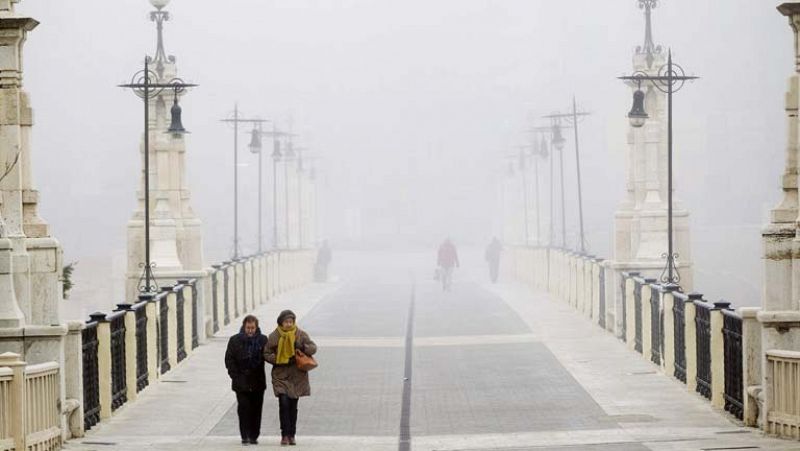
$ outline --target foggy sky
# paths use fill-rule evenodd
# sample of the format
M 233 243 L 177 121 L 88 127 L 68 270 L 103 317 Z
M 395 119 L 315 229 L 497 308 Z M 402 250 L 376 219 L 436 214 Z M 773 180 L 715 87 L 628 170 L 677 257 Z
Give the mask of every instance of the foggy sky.
M 593 253 L 610 257 L 614 210 L 623 197 L 626 136 L 630 91 L 615 77 L 631 71 L 632 50 L 643 42 L 644 20 L 635 0 L 434 0 L 332 0 L 326 1 L 280 0 L 173 0 L 167 9 L 174 15 L 165 27 L 166 51 L 177 57 L 179 76 L 201 85 L 182 99 L 187 138 L 188 180 L 195 210 L 205 224 L 205 244 L 209 264 L 226 256 L 232 239 L 232 129 L 218 121 L 231 114 L 235 101 L 245 114 L 285 121 L 291 116 L 303 144 L 324 159 L 318 163 L 325 235 L 334 239 L 342 234 L 344 209 L 359 207 L 381 218 L 386 229 L 365 231 L 371 243 L 398 241 L 436 242 L 448 233 L 465 243 L 482 243 L 491 236 L 498 178 L 503 176 L 503 156 L 522 143 L 532 118 L 567 108 L 573 95 L 592 115 L 582 125 L 581 136 L 587 230 Z M 738 305 L 757 304 L 760 276 L 759 227 L 780 195 L 777 182 L 783 165 L 785 141 L 783 93 L 792 68 L 792 37 L 786 20 L 773 9 L 778 2 L 687 0 L 663 0 L 654 12 L 655 43 L 670 47 L 687 72 L 703 77 L 675 96 L 676 192 L 690 212 L 697 288 L 715 297 L 724 296 Z M 64 246 L 66 261 L 124 252 L 126 225 L 135 205 L 142 125 L 140 100 L 115 85 L 126 82 L 155 47 L 155 27 L 146 14 L 152 9 L 146 0 L 87 0 L 80 2 L 25 0 L 17 8 L 42 22 L 26 42 L 25 84 L 32 97 L 36 123 L 33 133 L 34 178 L 41 195 L 41 211 Z M 242 135 L 242 219 L 243 244 L 252 246 L 255 234 L 255 160 L 246 150 L 246 135 Z M 568 221 L 575 223 L 575 207 L 569 207 Z M 403 234 L 386 233 L 394 223 Z

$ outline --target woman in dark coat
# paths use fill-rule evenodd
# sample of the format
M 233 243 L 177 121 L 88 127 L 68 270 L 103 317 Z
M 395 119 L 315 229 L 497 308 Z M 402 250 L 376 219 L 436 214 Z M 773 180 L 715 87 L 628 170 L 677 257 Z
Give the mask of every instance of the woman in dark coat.
M 260 332 L 258 325 L 258 319 L 252 315 L 246 315 L 239 333 L 233 336 L 229 340 L 225 356 L 225 364 L 231 380 L 231 386 L 237 397 L 239 424 L 242 444 L 258 444 L 257 440 L 260 434 L 263 399 L 266 387 L 265 366 L 262 354 L 268 338 Z
M 297 408 L 299 397 L 310 396 L 310 386 L 308 372 L 298 369 L 295 363 L 295 356 L 299 354 L 314 355 L 317 349 L 316 345 L 311 339 L 307 333 L 296 326 L 296 316 L 291 310 L 282 311 L 277 319 L 278 327 L 269 335 L 264 352 L 264 359 L 273 365 L 272 374 L 273 391 L 279 402 L 280 422 L 282 436 L 281 445 L 296 445 L 295 439 L 297 419 Z

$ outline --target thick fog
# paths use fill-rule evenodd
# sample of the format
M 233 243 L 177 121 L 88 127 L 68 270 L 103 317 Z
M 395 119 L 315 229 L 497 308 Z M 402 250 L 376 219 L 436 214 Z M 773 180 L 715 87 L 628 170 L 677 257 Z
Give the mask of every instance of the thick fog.
M 431 248 L 447 235 L 463 246 L 482 245 L 500 231 L 498 190 L 506 174 L 507 156 L 529 140 L 524 130 L 545 123 L 539 116 L 568 109 L 573 95 L 591 115 L 580 124 L 586 228 L 591 253 L 611 257 L 614 212 L 623 197 L 630 90 L 615 77 L 631 72 L 633 49 L 644 41 L 644 18 L 635 0 L 404 0 L 229 0 L 173 0 L 168 8 L 173 17 L 165 26 L 165 50 L 177 58 L 179 76 L 200 85 L 182 99 L 184 125 L 192 132 L 187 137 L 188 182 L 195 211 L 204 222 L 206 258 L 209 264 L 228 257 L 232 246 L 233 129 L 219 120 L 231 116 L 236 101 L 244 115 L 273 119 L 284 129 L 291 119 L 300 144 L 317 156 L 321 238 L 329 238 L 334 248 Z M 691 214 L 695 287 L 710 299 L 724 297 L 738 305 L 757 305 L 760 297 L 760 230 L 769 209 L 779 200 L 778 178 L 784 161 L 785 131 L 783 104 L 785 81 L 792 71 L 792 37 L 787 21 L 773 9 L 777 2 L 743 0 L 663 0 L 653 14 L 654 40 L 673 49 L 676 62 L 700 78 L 675 96 L 676 193 Z M 147 16 L 152 7 L 146 0 L 25 1 L 17 8 L 42 22 L 28 38 L 25 55 L 25 84 L 32 97 L 36 123 L 33 134 L 34 177 L 41 194 L 41 212 L 63 245 L 66 261 L 79 261 L 75 277 L 96 292 L 111 289 L 110 277 L 123 271 L 127 223 L 133 212 L 140 171 L 141 101 L 118 86 L 139 69 L 144 56 L 155 52 L 155 26 Z M 240 134 L 241 232 L 245 249 L 254 250 L 256 221 L 256 158 L 247 152 L 247 133 Z M 576 220 L 574 170 L 567 171 L 567 217 L 574 245 Z M 265 224 L 270 225 L 270 190 L 265 188 Z M 575 168 L 571 141 L 566 150 L 567 168 Z M 271 172 L 265 162 L 265 183 L 271 187 Z M 361 220 L 356 234 L 353 229 L 354 211 Z M 108 296 L 120 298 L 121 288 L 115 286 Z

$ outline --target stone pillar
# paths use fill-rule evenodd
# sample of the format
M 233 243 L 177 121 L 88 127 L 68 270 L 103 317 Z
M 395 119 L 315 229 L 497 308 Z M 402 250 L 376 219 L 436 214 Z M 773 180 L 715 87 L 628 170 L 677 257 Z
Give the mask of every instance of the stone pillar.
M 124 323 L 125 327 L 125 366 L 126 392 L 127 402 L 131 402 L 136 400 L 138 396 L 137 389 L 137 359 L 138 351 L 136 337 L 136 314 L 131 308 L 131 304 L 118 304 L 118 308 L 125 311 Z
M 59 244 L 50 234 L 49 225 L 38 216 L 39 195 L 33 184 L 30 134 L 33 123 L 33 114 L 28 93 L 23 90 L 23 46 L 29 32 L 39 25 L 37 21 L 16 12 L 17 0 L 1 0 L 0 5 L 0 78 L 0 163 L 3 168 L 0 177 L 0 350 L 17 352 L 29 364 L 63 360 L 61 341 L 66 333 L 58 315 L 61 298 L 62 251 Z
M 106 315 L 98 312 L 91 315 L 91 320 L 97 322 L 97 332 L 98 348 L 97 352 L 100 417 L 101 420 L 110 418 L 112 413 L 112 370 L 111 341 L 110 322 L 106 320 Z
M 638 271 L 643 277 L 658 278 L 667 264 L 662 255 L 668 251 L 668 213 L 667 134 L 666 95 L 644 82 L 640 88 L 646 93 L 645 105 L 649 118 L 642 128 L 629 127 L 627 136 L 628 146 L 626 150 L 626 192 L 615 213 L 613 256 L 609 266 L 618 272 Z M 693 279 L 690 246 L 689 212 L 673 197 L 673 228 L 674 250 L 681 258 L 676 262 L 682 289 L 687 292 L 693 289 Z M 646 19 L 645 42 L 635 50 L 632 61 L 632 72 L 638 72 L 653 76 L 667 63 L 665 50 L 654 44 L 652 37 L 651 6 L 650 1 L 639 4 L 644 6 Z M 614 285 L 611 298 L 607 300 L 607 306 L 618 305 L 622 302 L 622 291 Z M 629 85 L 632 93 L 640 87 L 632 81 Z M 673 191 L 677 188 L 673 179 Z M 619 313 L 620 308 L 610 310 Z
M 755 315 L 761 325 L 761 350 L 766 351 L 771 350 L 794 351 L 800 350 L 800 307 L 797 302 L 800 297 L 800 236 L 798 232 L 798 159 L 800 128 L 798 120 L 798 108 L 800 104 L 800 30 L 800 1 L 795 0 L 781 4 L 777 10 L 787 18 L 793 33 L 795 70 L 788 78 L 785 106 L 787 134 L 784 170 L 780 179 L 781 199 L 777 206 L 770 212 L 770 221 L 762 230 L 764 273 L 764 285 L 761 311 Z M 766 354 L 762 351 L 760 360 L 762 385 L 768 401 L 770 385 L 766 369 Z M 770 405 L 765 405 L 764 417 L 769 414 Z
M 184 135 L 179 133 L 166 133 L 171 121 L 170 110 L 175 99 L 175 91 L 166 89 L 150 100 L 149 107 L 150 121 L 149 148 L 150 169 L 151 259 L 155 265 L 154 274 L 160 284 L 172 285 L 180 278 L 200 278 L 205 276 L 202 245 L 202 223 L 191 207 L 191 195 L 186 182 L 186 144 Z M 142 172 L 137 198 L 137 206 L 128 225 L 128 264 L 126 294 L 130 300 L 138 294 L 138 282 L 142 274 L 140 264 L 144 262 L 144 172 Z M 154 82 L 167 83 L 178 77 L 176 58 L 165 53 L 163 43 L 163 24 L 171 18 L 163 6 L 151 14 L 151 19 L 157 23 L 157 48 L 155 56 L 150 59 L 150 67 L 156 77 Z M 142 138 L 140 146 L 142 161 L 145 150 Z M 178 99 L 186 95 L 185 91 L 177 94 Z
M 757 319 L 757 314 L 760 309 L 752 307 L 739 308 L 739 313 L 742 318 L 743 380 L 744 397 L 743 420 L 745 425 L 754 427 L 759 425 L 759 396 L 762 391 L 762 375 L 761 360 L 762 356 L 761 337 L 761 326 Z
M 636 321 L 635 314 L 635 302 L 634 297 L 635 285 L 636 283 L 632 277 L 625 278 L 625 288 L 626 294 L 625 298 L 626 302 L 626 314 L 625 319 L 626 323 L 625 327 L 626 333 L 626 342 L 629 349 L 634 351 L 635 347 L 635 340 L 636 332 L 635 325 Z
M 8 424 L 8 431 L 13 441 L 14 449 L 19 450 L 26 449 L 25 442 L 26 435 L 25 424 L 26 413 L 25 390 L 25 367 L 26 363 L 20 359 L 21 355 L 13 353 L 7 352 L 0 355 L 0 367 L 9 367 L 12 371 L 12 380 L 9 388 L 10 408 Z M 2 5 L 2 0 L 0 0 L 0 5 Z
M 711 384 L 711 402 L 713 406 L 724 410 L 725 402 L 724 398 L 725 388 L 725 375 L 724 358 L 725 354 L 723 328 L 724 323 L 723 310 L 730 308 L 730 303 L 724 302 L 716 302 L 711 313 L 711 334 L 710 339 L 711 361 L 711 373 L 712 377 Z
M 652 307 L 650 301 L 652 294 L 654 279 L 645 279 L 645 283 L 641 286 L 641 314 L 642 354 L 645 360 L 650 361 L 652 357 L 652 323 L 651 319 L 652 311 Z
M 63 409 L 67 415 L 66 420 L 65 431 L 69 431 L 69 435 L 65 436 L 65 439 L 84 436 L 83 405 L 83 370 L 82 347 L 82 331 L 84 323 L 80 321 L 71 321 L 67 324 L 68 334 L 64 342 L 64 354 L 65 358 L 63 372 L 65 381 L 64 396 L 67 405 L 71 409 Z
M 140 301 L 147 301 L 146 308 L 147 323 L 146 330 L 147 356 L 148 384 L 155 384 L 160 375 L 158 357 L 158 318 L 159 314 L 158 309 L 158 303 L 155 296 L 148 294 L 139 296 Z

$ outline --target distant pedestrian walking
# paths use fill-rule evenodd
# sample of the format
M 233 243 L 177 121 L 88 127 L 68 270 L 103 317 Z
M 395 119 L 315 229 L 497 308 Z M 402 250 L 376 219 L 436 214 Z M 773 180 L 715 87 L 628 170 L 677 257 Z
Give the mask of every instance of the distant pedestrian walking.
M 439 247 L 437 259 L 438 271 L 438 276 L 442 284 L 443 291 L 450 291 L 452 285 L 453 269 L 460 266 L 456 247 L 448 237 Z
M 317 258 L 315 265 L 315 281 L 320 282 L 327 282 L 328 278 L 328 267 L 332 259 L 332 252 L 326 239 L 318 251 Z
M 247 315 L 244 319 L 239 333 L 229 339 L 225 356 L 225 365 L 231 380 L 231 386 L 237 397 L 239 425 L 242 444 L 257 444 L 257 440 L 260 434 L 264 392 L 266 388 L 265 366 L 263 356 L 264 348 L 267 342 L 267 337 L 262 334 L 258 326 L 258 320 L 255 316 Z
M 492 283 L 496 283 L 499 275 L 499 267 L 502 250 L 502 245 L 498 239 L 495 236 L 485 251 L 485 259 L 489 266 L 490 280 L 491 278 Z
M 316 353 L 317 347 L 306 332 L 297 327 L 295 314 L 290 310 L 284 310 L 277 318 L 278 327 L 269 335 L 264 352 L 264 359 L 272 365 L 272 379 L 274 395 L 278 398 L 281 434 L 282 436 L 281 445 L 295 445 L 299 397 L 310 396 L 310 386 L 308 372 L 298 368 L 295 361 L 298 356 L 304 355 L 311 356 Z

